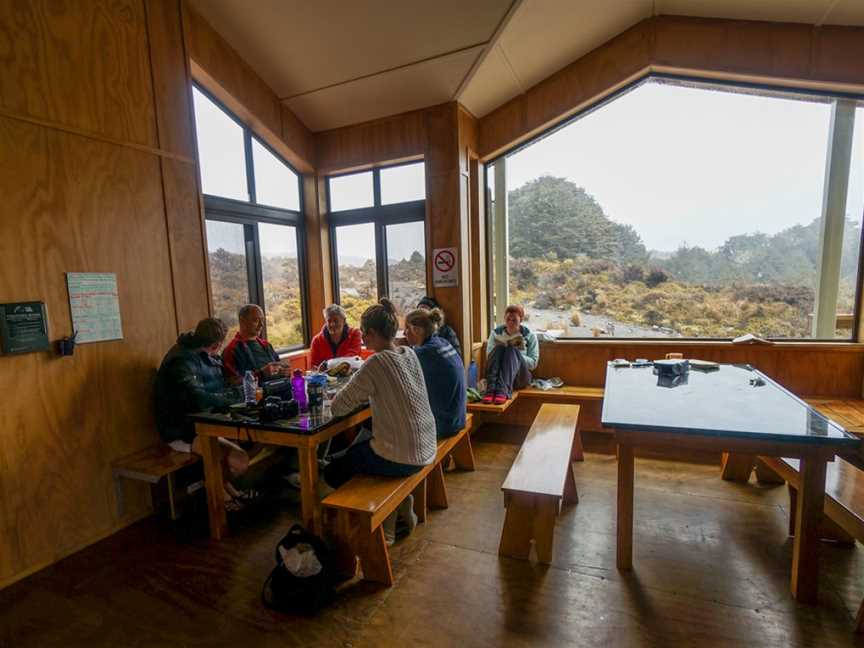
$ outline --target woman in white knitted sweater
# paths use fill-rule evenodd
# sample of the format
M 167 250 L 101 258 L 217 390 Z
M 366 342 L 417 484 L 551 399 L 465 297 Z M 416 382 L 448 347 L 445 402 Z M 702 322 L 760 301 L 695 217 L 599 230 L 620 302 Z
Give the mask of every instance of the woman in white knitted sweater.
M 372 438 L 355 444 L 328 464 L 324 471 L 324 478 L 331 487 L 337 488 L 358 473 L 400 477 L 412 474 L 434 461 L 437 449 L 435 421 L 430 406 L 423 373 L 417 357 L 411 348 L 393 344 L 398 326 L 395 308 L 389 300 L 383 298 L 379 304 L 369 307 L 361 317 L 360 325 L 365 346 L 375 352 L 364 364 L 333 400 L 331 407 L 334 415 L 347 415 L 368 400 L 370 404 L 374 429 Z

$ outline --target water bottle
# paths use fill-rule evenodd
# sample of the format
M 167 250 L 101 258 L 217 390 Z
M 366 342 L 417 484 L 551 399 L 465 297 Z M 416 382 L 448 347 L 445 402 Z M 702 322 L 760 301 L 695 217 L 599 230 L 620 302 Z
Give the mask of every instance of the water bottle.
M 247 370 L 244 375 L 243 380 L 243 389 L 244 399 L 247 406 L 256 404 L 256 399 L 257 381 L 252 370 Z
M 302 371 L 298 369 L 293 371 L 293 376 L 291 381 L 293 398 L 297 402 L 300 409 L 305 410 L 307 405 L 306 388 L 306 382 Z

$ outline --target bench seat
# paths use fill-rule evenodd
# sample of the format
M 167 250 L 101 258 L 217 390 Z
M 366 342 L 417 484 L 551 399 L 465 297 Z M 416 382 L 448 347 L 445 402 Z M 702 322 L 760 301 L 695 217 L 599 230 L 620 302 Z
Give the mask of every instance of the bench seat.
M 813 397 L 803 399 L 809 404 L 823 414 L 841 425 L 849 432 L 864 437 L 864 400 L 858 399 L 844 399 Z
M 565 386 L 546 390 L 530 387 L 514 391 L 512 398 L 499 405 L 491 404 L 485 404 L 481 402 L 468 403 L 467 408 L 469 412 L 474 412 L 500 414 L 504 413 L 518 398 L 530 398 L 552 403 L 577 403 L 585 401 L 599 401 L 603 399 L 604 387 Z
M 854 545 L 855 540 L 864 544 L 864 473 L 859 466 L 838 457 L 833 461 L 827 463 L 825 482 L 824 515 L 821 533 L 822 537 L 845 545 Z M 760 456 L 757 460 L 757 475 L 761 481 L 784 481 L 788 483 L 790 499 L 789 534 L 793 536 L 796 520 L 797 492 L 800 486 L 800 461 L 795 458 L 781 458 Z M 864 601 L 861 602 L 856 621 L 856 632 L 860 633 L 864 632 Z
M 467 414 L 465 427 L 453 436 L 439 441 L 434 462 L 408 477 L 396 478 L 368 475 L 357 475 L 323 500 L 322 505 L 332 518 L 328 524 L 329 539 L 341 558 L 342 564 L 350 569 L 355 556 L 359 556 L 365 579 L 382 583 L 389 586 L 393 585 L 393 574 L 382 524 L 410 494 L 414 494 L 414 510 L 420 522 L 425 522 L 427 505 L 433 508 L 447 508 L 448 504 L 443 468 L 446 457 L 452 456 L 458 469 L 475 470 L 475 464 L 470 439 L 470 431 L 473 421 L 472 414 Z
M 118 459 L 111 463 L 112 474 L 115 484 L 115 491 L 117 499 L 118 514 L 121 518 L 125 513 L 125 499 L 121 479 L 128 479 L 147 482 L 153 486 L 157 484 L 163 479 L 167 480 L 171 520 L 177 520 L 177 514 L 174 496 L 175 487 L 174 482 L 174 474 L 181 469 L 198 463 L 201 459 L 197 454 L 178 452 L 164 444 L 157 444 Z M 153 497 L 153 506 L 155 511 L 156 501 Z
M 528 560 L 532 540 L 534 541 L 538 561 L 547 564 L 551 563 L 555 520 L 559 512 L 562 500 L 567 503 L 579 503 L 571 463 L 577 450 L 579 405 L 546 403 L 541 407 L 502 486 L 505 498 L 506 514 L 499 547 L 499 555 Z

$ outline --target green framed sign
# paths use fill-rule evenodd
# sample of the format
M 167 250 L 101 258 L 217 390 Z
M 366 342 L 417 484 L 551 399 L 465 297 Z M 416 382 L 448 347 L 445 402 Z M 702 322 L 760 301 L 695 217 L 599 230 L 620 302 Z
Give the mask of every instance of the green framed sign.
M 44 302 L 21 302 L 15 303 L 0 304 L 0 345 L 4 354 L 15 354 L 42 351 L 50 349 L 50 343 L 48 338 L 47 319 Z

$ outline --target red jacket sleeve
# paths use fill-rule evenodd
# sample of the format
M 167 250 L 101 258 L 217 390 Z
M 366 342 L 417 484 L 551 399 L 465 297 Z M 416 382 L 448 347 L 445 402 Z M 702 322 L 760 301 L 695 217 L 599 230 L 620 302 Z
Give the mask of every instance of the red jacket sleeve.
M 313 337 L 310 347 L 310 364 L 312 368 L 316 368 L 325 360 L 329 359 L 331 357 L 329 346 L 321 333 L 319 333 Z
M 358 356 L 361 354 L 362 340 L 362 336 L 361 331 L 357 328 L 352 328 L 346 341 L 345 342 L 345 351 L 343 355 L 348 356 Z

